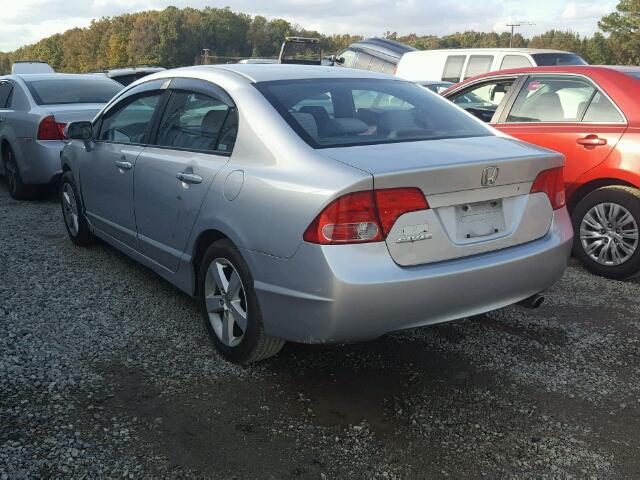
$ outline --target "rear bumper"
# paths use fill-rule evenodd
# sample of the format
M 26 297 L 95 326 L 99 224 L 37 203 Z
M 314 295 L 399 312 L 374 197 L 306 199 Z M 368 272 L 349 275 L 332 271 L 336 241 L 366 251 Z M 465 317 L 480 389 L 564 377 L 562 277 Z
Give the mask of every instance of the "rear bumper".
M 291 259 L 283 259 L 247 251 L 242 252 L 249 264 L 254 277 L 266 333 L 289 340 L 311 343 L 359 341 L 375 338 L 389 332 L 458 319 L 500 308 L 520 301 L 553 285 L 563 275 L 571 249 L 573 233 L 570 218 L 565 208 L 555 212 L 550 230 L 543 238 L 521 245 L 493 252 L 420 266 L 402 267 L 393 262 L 384 243 L 342 246 L 322 246 L 303 243 Z
M 61 165 L 60 154 L 65 144 L 61 141 L 41 141 L 30 139 L 26 139 L 21 142 L 21 156 L 16 159 L 18 163 L 23 182 L 27 184 L 48 184 L 57 178 L 61 173 Z

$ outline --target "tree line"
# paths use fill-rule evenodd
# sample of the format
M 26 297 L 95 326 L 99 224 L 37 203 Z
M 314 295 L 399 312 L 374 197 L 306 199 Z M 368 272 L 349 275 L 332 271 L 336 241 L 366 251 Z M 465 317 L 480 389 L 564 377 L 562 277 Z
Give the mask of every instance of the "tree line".
M 161 65 L 169 68 L 200 63 L 226 63 L 249 57 L 277 57 L 284 38 L 293 35 L 319 38 L 324 51 L 328 54 L 335 53 L 362 37 L 350 35 L 326 35 L 306 29 L 282 19 L 271 19 L 234 12 L 227 8 L 206 8 L 202 9 L 169 7 L 161 11 L 149 11 L 95 19 L 87 28 L 74 28 L 6 53 L 0 52 L 0 74 L 9 73 L 13 60 L 39 60 L 48 62 L 57 72 L 87 72 L 128 65 Z M 587 38 L 570 31 L 552 30 L 528 39 L 517 33 L 513 40 L 513 47 L 548 48 L 570 51 L 580 55 L 591 64 L 640 64 L 640 0 L 621 0 L 615 12 L 603 17 L 599 23 L 600 31 Z M 409 34 L 400 36 L 395 32 L 386 32 L 385 36 L 420 49 L 490 47 L 509 47 L 510 34 L 504 33 L 466 31 L 443 36 Z

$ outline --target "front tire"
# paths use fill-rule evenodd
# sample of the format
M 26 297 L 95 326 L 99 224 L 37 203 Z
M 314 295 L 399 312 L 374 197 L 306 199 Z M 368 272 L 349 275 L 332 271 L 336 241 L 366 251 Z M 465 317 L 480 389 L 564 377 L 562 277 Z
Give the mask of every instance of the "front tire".
M 222 356 L 233 363 L 244 364 L 260 361 L 275 355 L 281 350 L 285 342 L 281 339 L 270 336 L 265 333 L 253 280 L 248 267 L 239 252 L 229 240 L 220 240 L 213 243 L 206 251 L 201 261 L 199 270 L 198 297 L 205 325 L 213 344 Z
M 90 229 L 82 211 L 77 188 L 76 189 L 74 178 L 70 171 L 66 171 L 61 177 L 59 189 L 60 193 L 60 201 L 66 229 L 70 239 L 75 244 L 79 246 L 87 246 L 95 243 L 95 238 Z
M 590 272 L 610 279 L 623 280 L 637 275 L 640 271 L 640 242 L 639 237 L 640 215 L 640 190 L 624 186 L 611 186 L 594 190 L 579 202 L 572 215 L 574 230 L 574 254 Z

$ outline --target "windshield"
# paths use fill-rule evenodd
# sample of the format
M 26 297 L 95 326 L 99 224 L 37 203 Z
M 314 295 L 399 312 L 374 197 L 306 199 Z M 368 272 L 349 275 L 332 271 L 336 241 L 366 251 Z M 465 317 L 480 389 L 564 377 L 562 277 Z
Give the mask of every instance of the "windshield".
M 289 80 L 257 83 L 256 87 L 270 102 L 301 137 L 314 148 L 322 148 L 452 138 L 487 136 L 493 135 L 490 130 L 461 111 L 447 101 L 411 82 L 376 79 L 309 79 L 305 80 Z
M 587 65 L 587 62 L 578 55 L 570 53 L 541 53 L 537 54 L 531 54 L 537 66 L 551 66 L 574 65 Z
M 35 102 L 39 105 L 63 104 L 106 103 L 121 90 L 123 86 L 111 80 L 100 77 L 92 74 L 90 78 L 56 78 L 36 80 L 24 80 Z

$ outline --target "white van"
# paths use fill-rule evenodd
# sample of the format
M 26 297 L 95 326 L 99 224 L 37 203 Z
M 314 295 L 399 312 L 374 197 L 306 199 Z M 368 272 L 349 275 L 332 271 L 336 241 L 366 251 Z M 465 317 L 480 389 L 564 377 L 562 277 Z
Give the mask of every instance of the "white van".
M 411 81 L 445 81 L 455 83 L 465 79 L 492 71 L 535 66 L 578 65 L 588 64 L 579 56 L 569 52 L 555 50 L 516 48 L 477 48 L 475 49 L 455 49 L 416 51 L 404 53 L 398 64 L 396 75 Z
M 24 74 L 44 74 L 55 73 L 54 69 L 46 62 L 38 61 L 17 61 L 12 64 L 11 75 Z

